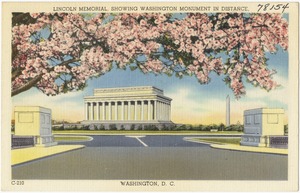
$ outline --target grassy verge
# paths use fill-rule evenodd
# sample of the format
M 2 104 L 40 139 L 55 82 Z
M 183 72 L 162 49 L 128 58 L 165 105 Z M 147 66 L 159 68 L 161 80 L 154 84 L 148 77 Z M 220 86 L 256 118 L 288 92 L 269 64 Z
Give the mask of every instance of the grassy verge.
M 215 143 L 230 144 L 232 144 L 239 145 L 240 143 L 241 138 L 208 138 L 210 139 L 206 138 L 195 138 L 191 140 L 195 141 L 204 142 Z
M 66 134 L 70 133 L 79 134 L 100 134 L 98 135 L 105 134 L 107 135 L 112 134 L 144 134 L 142 135 L 151 134 L 170 134 L 168 135 L 177 134 L 187 134 L 206 135 L 217 135 L 238 134 L 242 134 L 242 132 L 232 131 L 215 132 L 199 131 L 190 131 L 192 130 L 184 131 L 148 131 L 140 130 L 142 131 L 136 130 L 63 130 L 61 131 L 53 131 L 53 134 L 59 133 L 60 134 Z
M 58 142 L 65 142 L 80 141 L 86 141 L 90 140 L 90 137 L 82 136 L 54 136 L 54 140 Z

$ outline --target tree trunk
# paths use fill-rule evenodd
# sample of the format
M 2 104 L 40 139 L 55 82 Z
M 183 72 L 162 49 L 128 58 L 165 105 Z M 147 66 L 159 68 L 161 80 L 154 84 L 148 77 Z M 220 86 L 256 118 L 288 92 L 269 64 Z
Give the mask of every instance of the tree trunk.
M 14 96 L 20 93 L 28 90 L 38 83 L 41 79 L 42 78 L 42 74 L 39 75 L 35 77 L 26 84 L 19 87 L 11 91 L 11 96 Z

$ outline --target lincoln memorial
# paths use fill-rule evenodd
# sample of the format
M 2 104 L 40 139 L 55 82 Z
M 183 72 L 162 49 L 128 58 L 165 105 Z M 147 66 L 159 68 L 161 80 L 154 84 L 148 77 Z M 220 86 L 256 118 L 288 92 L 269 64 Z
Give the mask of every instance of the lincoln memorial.
M 167 123 L 171 123 L 170 116 L 171 118 L 171 98 L 164 96 L 163 90 L 157 88 L 152 86 L 139 86 L 137 87 L 131 87 L 109 88 L 94 89 L 94 95 L 84 97 L 85 108 L 85 120 L 82 122 L 85 124 L 132 124 L 150 124 Z

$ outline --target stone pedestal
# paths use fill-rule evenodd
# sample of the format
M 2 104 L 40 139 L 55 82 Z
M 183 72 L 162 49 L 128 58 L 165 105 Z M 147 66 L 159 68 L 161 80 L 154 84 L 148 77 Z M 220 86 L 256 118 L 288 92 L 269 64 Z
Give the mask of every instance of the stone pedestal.
M 283 116 L 285 110 L 281 109 L 258 108 L 260 109 L 253 109 L 244 111 L 244 135 L 242 136 L 240 144 L 246 146 L 269 147 L 270 143 L 269 136 L 284 136 L 284 131 Z
M 52 134 L 52 126 L 51 119 L 52 121 L 51 109 L 43 108 L 45 107 L 33 106 L 17 106 L 14 111 L 15 115 L 15 135 L 18 136 L 34 136 L 36 146 L 52 146 L 57 144 L 57 142 L 54 142 L 54 138 Z

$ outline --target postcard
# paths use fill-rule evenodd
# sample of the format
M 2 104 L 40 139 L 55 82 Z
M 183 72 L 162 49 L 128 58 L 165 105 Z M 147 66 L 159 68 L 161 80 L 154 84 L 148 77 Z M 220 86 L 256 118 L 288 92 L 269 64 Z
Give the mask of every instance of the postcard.
M 299 73 L 299 4 L 291 2 L 254 3 L 230 2 L 211 3 L 206 2 L 48 2 L 2 2 L 2 83 L 1 136 L 2 156 L 1 161 L 2 191 L 169 191 L 298 191 L 298 175 Z

